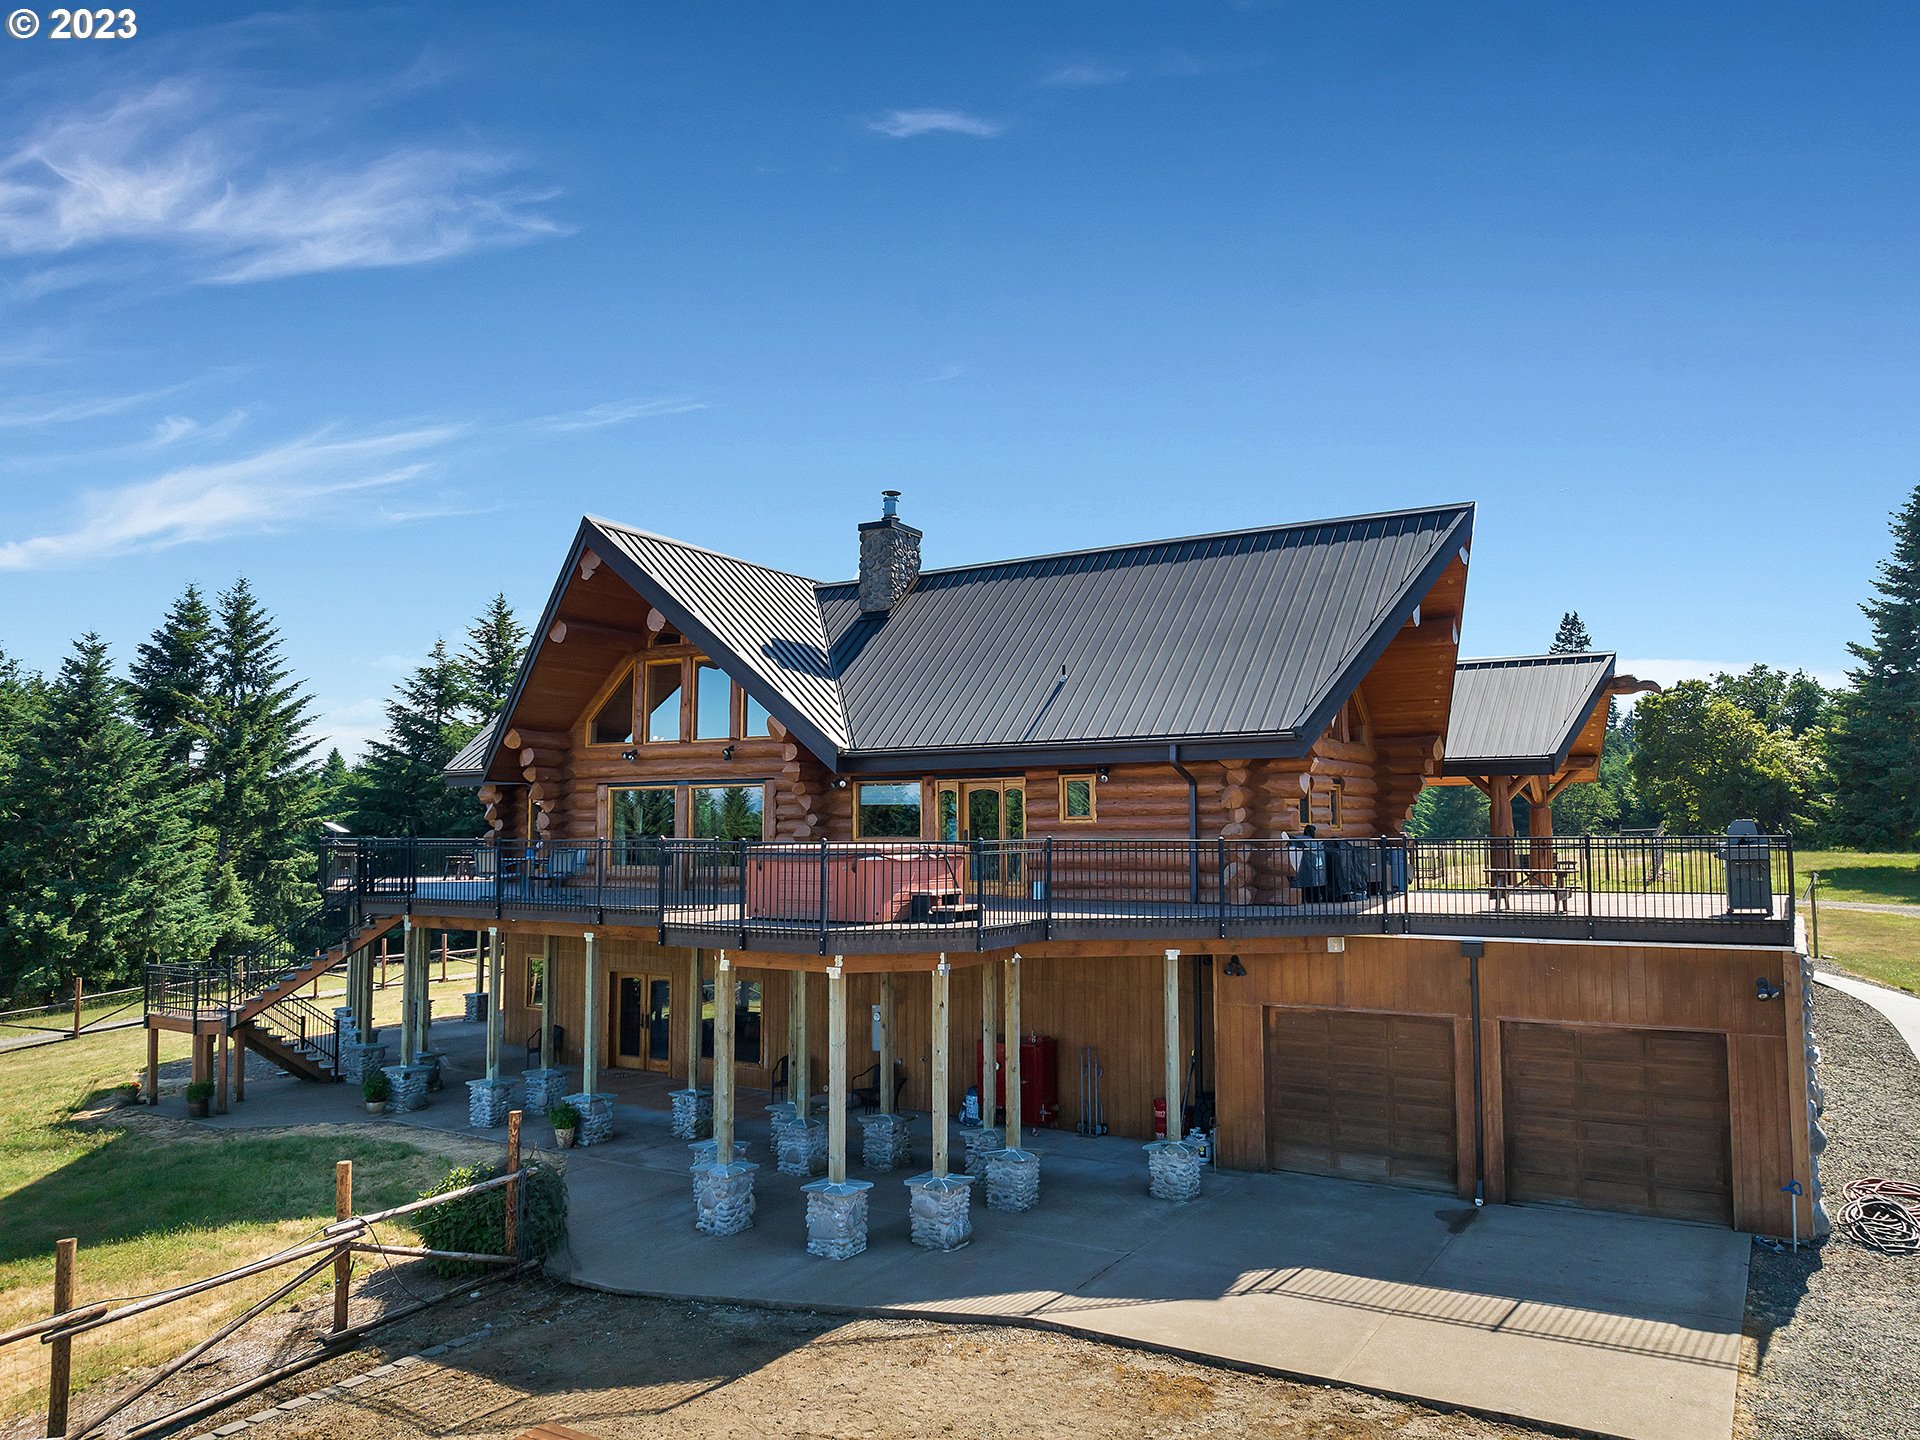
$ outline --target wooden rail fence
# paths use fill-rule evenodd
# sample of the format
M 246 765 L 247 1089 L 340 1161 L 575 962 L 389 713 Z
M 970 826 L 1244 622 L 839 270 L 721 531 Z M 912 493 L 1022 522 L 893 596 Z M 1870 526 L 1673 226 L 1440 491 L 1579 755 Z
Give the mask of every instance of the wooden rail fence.
M 409 1259 L 434 1259 L 518 1269 L 519 1210 L 522 1202 L 521 1110 L 509 1112 L 506 1172 L 491 1179 L 368 1214 L 353 1213 L 353 1161 L 335 1163 L 335 1220 L 319 1229 L 316 1238 L 222 1272 L 143 1297 L 122 1301 L 78 1302 L 78 1243 L 71 1237 L 56 1244 L 52 1314 L 0 1334 L 0 1348 L 36 1338 L 47 1348 L 49 1381 L 46 1436 L 80 1440 L 331 1267 L 332 1311 L 330 1332 L 317 1349 L 258 1376 L 126 1431 L 126 1440 L 140 1440 L 217 1409 L 324 1359 L 361 1335 L 473 1287 L 468 1280 L 356 1326 L 348 1322 L 353 1255 Z M 71 1423 L 73 1341 L 76 1337 L 259 1275 L 297 1264 L 298 1272 L 191 1348 L 161 1365 L 132 1389 L 80 1423 Z M 476 1253 L 381 1243 L 373 1227 L 433 1207 L 495 1190 L 505 1190 L 503 1254 Z

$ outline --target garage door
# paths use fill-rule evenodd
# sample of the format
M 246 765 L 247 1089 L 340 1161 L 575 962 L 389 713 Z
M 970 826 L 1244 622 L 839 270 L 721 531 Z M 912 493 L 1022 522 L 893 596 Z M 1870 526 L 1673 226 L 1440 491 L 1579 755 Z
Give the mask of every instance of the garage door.
M 1508 1196 L 1514 1201 L 1544 1201 L 1732 1224 L 1730 1137 L 1725 1040 L 1718 1034 L 1507 1023 L 1502 1034 Z
M 1450 1190 L 1456 1188 L 1453 1027 L 1450 1019 L 1275 1007 L 1266 1010 L 1266 1109 L 1269 1164 L 1274 1168 Z

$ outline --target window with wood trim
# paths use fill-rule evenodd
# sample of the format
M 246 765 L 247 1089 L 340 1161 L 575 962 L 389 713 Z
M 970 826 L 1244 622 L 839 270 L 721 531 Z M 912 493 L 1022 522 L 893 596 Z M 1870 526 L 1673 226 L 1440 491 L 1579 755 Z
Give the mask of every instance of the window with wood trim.
M 1336 778 L 1332 781 L 1329 793 L 1329 819 L 1331 827 L 1337 829 L 1342 826 L 1344 805 L 1343 780 Z
M 541 1008 L 543 1001 L 543 988 L 545 981 L 545 960 L 543 955 L 529 955 L 524 1001 L 524 1008 L 536 1010 Z
M 676 835 L 676 790 L 674 786 L 611 786 L 607 793 L 607 831 L 613 864 L 627 866 L 657 863 L 662 852 L 657 840 Z
M 742 690 L 742 724 L 740 732 L 743 737 L 764 737 L 770 735 L 770 715 L 766 707 L 751 695 Z
M 619 678 L 589 723 L 587 740 L 590 744 L 623 745 L 629 744 L 633 741 L 634 719 L 633 666 L 623 667 Z
M 684 662 L 679 659 L 650 662 L 645 666 L 644 739 L 647 743 L 679 742 L 684 738 L 685 732 L 682 698 Z
M 855 837 L 862 839 L 918 839 L 922 832 L 922 797 L 920 783 L 913 781 L 903 782 L 862 782 L 855 785 Z
M 1097 777 L 1092 774 L 1063 775 L 1059 779 L 1059 818 L 1062 824 L 1094 823 L 1097 819 Z
M 761 784 L 690 787 L 690 810 L 692 839 L 759 840 L 764 837 L 764 813 L 765 791 Z
M 734 687 L 726 673 L 709 661 L 701 660 L 693 664 L 693 740 L 731 739 L 734 732 Z

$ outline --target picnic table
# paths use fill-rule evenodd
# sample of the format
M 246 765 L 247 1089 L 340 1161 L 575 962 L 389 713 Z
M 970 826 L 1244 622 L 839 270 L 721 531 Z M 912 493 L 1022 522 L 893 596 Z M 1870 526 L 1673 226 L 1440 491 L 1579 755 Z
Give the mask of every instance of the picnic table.
M 1505 910 L 1509 896 L 1517 892 L 1534 891 L 1545 892 L 1552 896 L 1557 914 L 1568 912 L 1576 866 L 1573 860 L 1555 860 L 1545 865 L 1515 862 L 1491 864 L 1487 870 L 1488 889 L 1496 909 Z

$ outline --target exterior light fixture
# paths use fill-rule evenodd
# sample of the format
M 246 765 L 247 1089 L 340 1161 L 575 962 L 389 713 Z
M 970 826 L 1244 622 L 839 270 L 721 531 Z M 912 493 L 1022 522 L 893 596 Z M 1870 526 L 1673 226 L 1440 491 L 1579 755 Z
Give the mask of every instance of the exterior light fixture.
M 1240 977 L 1244 976 L 1248 973 L 1237 954 L 1230 956 L 1222 972 L 1227 976 Z
M 843 776 L 836 776 L 834 780 L 834 788 L 843 790 L 848 788 L 849 782 L 847 778 Z
M 1102 783 L 1106 783 L 1110 778 L 1109 768 L 1104 766 L 1096 770 L 1097 780 Z
M 639 759 L 638 750 L 630 748 L 622 752 L 621 759 L 628 762 L 635 762 Z
M 1773 985 L 1766 977 L 1756 977 L 1755 988 L 1757 1001 L 1764 1003 L 1780 998 L 1783 992 L 1780 988 Z
M 734 746 L 731 744 L 724 746 L 721 752 L 721 758 L 726 761 L 731 761 L 734 756 Z

